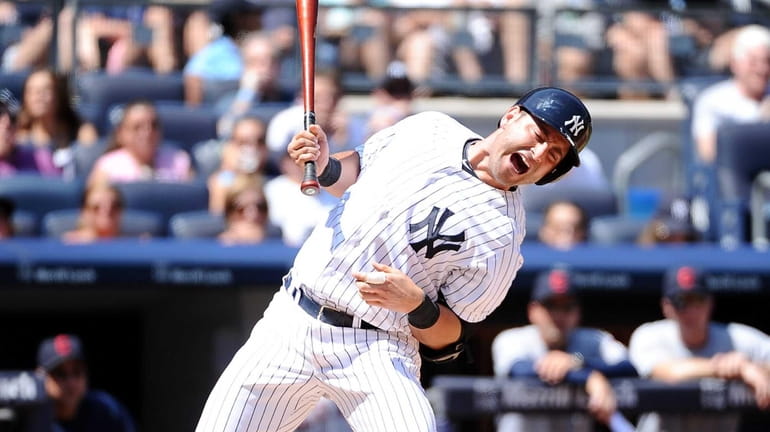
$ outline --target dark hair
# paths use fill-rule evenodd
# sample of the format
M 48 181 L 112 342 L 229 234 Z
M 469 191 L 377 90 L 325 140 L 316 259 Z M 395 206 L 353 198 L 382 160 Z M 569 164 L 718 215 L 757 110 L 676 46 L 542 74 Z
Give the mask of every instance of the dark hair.
M 32 125 L 33 119 L 27 111 L 25 102 L 28 96 L 27 90 L 27 86 L 31 78 L 38 73 L 43 73 L 49 76 L 52 80 L 54 87 L 54 91 L 55 103 L 54 110 L 57 121 L 54 132 L 52 130 L 54 144 L 57 148 L 69 146 L 71 142 L 75 141 L 82 122 L 78 115 L 71 104 L 70 97 L 70 93 L 67 78 L 48 68 L 40 68 L 35 70 L 26 77 L 23 86 L 21 108 L 18 115 L 17 126 L 17 130 L 24 130 L 29 129 Z
M 553 208 L 559 205 L 566 205 L 577 209 L 579 214 L 580 218 L 578 222 L 578 227 L 587 232 L 589 225 L 589 218 L 587 213 L 585 209 L 580 205 L 576 202 L 564 199 L 559 199 L 549 203 L 543 211 L 544 220 Z
M 118 120 L 111 132 L 105 152 L 108 153 L 121 147 L 121 144 L 118 142 L 117 137 L 118 132 L 123 125 L 127 112 L 136 107 L 141 106 L 145 106 L 150 108 L 157 114 L 157 110 L 154 103 L 147 99 L 137 99 L 127 103 L 120 108 L 120 115 Z

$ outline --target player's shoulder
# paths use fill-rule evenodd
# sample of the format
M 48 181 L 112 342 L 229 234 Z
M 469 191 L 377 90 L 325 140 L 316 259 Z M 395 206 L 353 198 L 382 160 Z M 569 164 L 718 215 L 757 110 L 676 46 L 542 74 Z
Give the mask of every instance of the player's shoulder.
M 646 337 L 648 336 L 653 337 L 668 333 L 676 330 L 676 324 L 673 320 L 664 319 L 643 323 L 632 332 L 632 338 L 637 337 Z
M 732 322 L 727 324 L 713 323 L 710 325 L 721 327 L 726 331 L 732 336 L 736 335 L 741 336 L 749 336 L 763 338 L 768 338 L 769 336 L 762 331 L 756 328 L 742 323 Z
M 515 327 L 506 329 L 497 334 L 494 339 L 494 343 L 505 343 L 512 342 L 521 343 L 530 340 L 535 340 L 538 336 L 537 328 L 532 325 L 524 325 L 526 326 Z
M 402 123 L 407 123 L 420 124 L 423 128 L 429 125 L 451 126 L 462 126 L 458 120 L 445 113 L 437 111 L 423 111 L 411 115 L 402 120 Z

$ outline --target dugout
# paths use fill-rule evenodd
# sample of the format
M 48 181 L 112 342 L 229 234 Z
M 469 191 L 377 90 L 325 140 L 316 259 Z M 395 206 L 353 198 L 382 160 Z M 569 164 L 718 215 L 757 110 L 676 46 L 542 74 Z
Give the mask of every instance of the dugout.
M 142 431 L 192 431 L 211 386 L 261 314 L 291 264 L 296 251 L 275 241 L 255 246 L 225 247 L 211 240 L 124 240 L 97 244 L 70 246 L 44 239 L 17 239 L 0 243 L 0 323 L 6 331 L 0 358 L 0 370 L 32 370 L 38 342 L 53 333 L 72 332 L 81 335 L 90 362 L 91 386 L 107 390 L 124 402 L 135 416 Z M 583 297 L 583 324 L 606 328 L 626 343 L 632 330 L 642 322 L 659 318 L 660 281 L 669 266 L 689 264 L 709 270 L 708 285 L 717 298 L 715 319 L 740 321 L 770 332 L 770 319 L 762 308 L 770 292 L 770 255 L 750 248 L 725 251 L 710 245 L 642 249 L 632 246 L 603 247 L 587 246 L 560 253 L 530 242 L 523 245 L 525 263 L 504 303 L 478 328 L 471 341 L 470 356 L 448 367 L 423 367 L 425 385 L 437 374 L 492 375 L 489 347 L 494 336 L 504 328 L 525 323 L 529 286 L 536 273 L 558 263 L 570 266 Z

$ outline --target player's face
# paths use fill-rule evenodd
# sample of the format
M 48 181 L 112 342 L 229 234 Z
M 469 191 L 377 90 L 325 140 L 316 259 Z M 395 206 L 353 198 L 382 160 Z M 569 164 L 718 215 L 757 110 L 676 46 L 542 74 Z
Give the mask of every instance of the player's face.
M 495 186 L 505 189 L 518 185 L 534 183 L 553 170 L 569 150 L 570 144 L 560 133 L 550 126 L 532 116 L 515 105 L 506 114 L 501 121 L 501 126 L 490 150 L 489 173 L 496 182 Z
M 87 388 L 87 380 L 85 364 L 79 360 L 68 360 L 49 372 L 47 375 L 45 384 L 47 393 L 58 404 L 69 406 L 77 406 L 85 395 Z

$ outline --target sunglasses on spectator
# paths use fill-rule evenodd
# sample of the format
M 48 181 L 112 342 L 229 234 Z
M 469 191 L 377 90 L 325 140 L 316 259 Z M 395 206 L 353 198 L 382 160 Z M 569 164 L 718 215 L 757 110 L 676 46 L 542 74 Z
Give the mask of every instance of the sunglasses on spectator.
M 49 372 L 52 377 L 57 380 L 75 379 L 79 379 L 85 377 L 85 368 L 81 365 L 76 365 L 69 367 L 65 366 L 61 366 L 56 368 Z
M 111 213 L 115 213 L 118 211 L 122 210 L 122 204 L 115 202 L 111 202 L 106 204 L 102 203 L 94 203 L 86 204 L 86 209 L 95 212 L 104 209 Z

